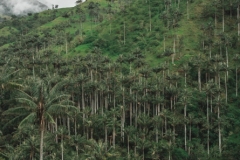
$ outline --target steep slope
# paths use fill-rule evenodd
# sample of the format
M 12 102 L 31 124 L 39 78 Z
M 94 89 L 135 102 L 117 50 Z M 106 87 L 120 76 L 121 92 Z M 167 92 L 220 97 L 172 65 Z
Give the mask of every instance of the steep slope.
M 0 116 L 0 129 L 4 135 L 0 139 L 0 154 L 7 159 L 17 157 L 39 159 L 39 154 L 47 159 L 80 159 L 142 159 L 194 160 L 199 159 L 224 160 L 234 160 L 239 156 L 240 136 L 239 138 L 240 110 L 239 92 L 240 32 L 239 1 L 179 0 L 153 0 L 121 1 L 89 0 L 73 8 L 49 10 L 40 13 L 30 14 L 24 17 L 15 17 L 0 24 L 0 54 L 2 58 L 0 68 L 1 77 Z M 68 102 L 50 107 L 52 101 L 47 102 L 53 93 L 60 93 L 67 94 Z M 43 127 L 40 127 L 41 135 L 39 133 L 39 124 L 46 124 L 43 136 Z M 7 83 L 9 79 L 22 85 L 11 86 L 17 83 Z M 20 97 L 19 101 L 15 101 L 15 96 L 20 91 Z M 16 87 L 17 91 L 11 88 Z

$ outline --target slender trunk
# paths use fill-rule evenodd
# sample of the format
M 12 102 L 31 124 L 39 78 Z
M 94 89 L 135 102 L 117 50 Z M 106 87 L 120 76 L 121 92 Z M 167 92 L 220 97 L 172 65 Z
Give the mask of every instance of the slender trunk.
M 84 97 L 84 93 L 83 82 L 82 84 L 82 88 L 81 86 L 82 90 L 81 97 L 82 95 L 81 99 L 82 97 L 82 104 L 83 118 L 82 116 L 83 122 L 83 133 L 85 136 L 85 124 L 84 126 L 85 120 L 85 104 Z M 83 75 L 82 76 L 83 78 Z
M 236 73 L 236 98 L 238 95 L 238 69 L 236 65 L 235 75 Z
M 217 112 L 218 116 L 217 114 L 218 122 L 218 131 L 219 145 L 219 152 L 221 156 L 221 147 L 222 149 L 221 142 L 221 133 L 220 118 L 220 103 L 219 105 L 220 101 L 220 93 L 218 93 L 218 100 L 217 98 L 218 102 L 217 108 Z M 219 91 L 220 89 L 220 77 L 218 74 L 219 80 Z
M 239 5 L 238 3 L 237 13 L 238 27 L 238 36 L 240 36 L 240 23 L 239 19 L 240 15 L 239 17 L 239 12 L 240 8 L 239 10 Z
M 124 46 L 125 44 L 126 32 L 125 21 L 124 22 Z
M 170 148 L 171 144 L 171 140 L 169 140 L 169 148 L 168 155 L 168 159 L 171 160 L 171 152 Z
M 222 149 L 221 140 L 221 126 L 219 121 L 218 124 L 218 130 L 219 134 L 218 132 L 219 140 L 219 153 L 221 154 Z M 218 120 L 220 120 L 220 108 L 218 104 Z
M 114 123 L 113 130 L 113 147 L 115 150 L 115 137 L 116 133 L 115 129 L 115 125 Z M 115 119 L 115 116 L 114 117 Z
M 91 139 L 93 139 L 93 128 L 91 128 L 90 130 L 91 134 L 90 132 L 91 136 Z
M 130 126 L 132 126 L 132 103 L 130 103 Z M 130 87 L 130 96 L 132 96 L 132 91 Z M 124 90 L 122 91 L 124 92 Z M 123 94 L 124 94 L 125 93 L 123 93 Z
M 130 154 L 130 148 L 129 143 L 130 139 L 129 141 L 129 136 L 128 134 L 127 139 L 128 151 L 128 158 Z
M 108 145 L 107 132 L 107 128 L 106 124 L 104 128 L 105 132 L 105 139 L 106 147 Z
M 144 147 L 142 147 L 142 150 L 143 160 L 145 159 L 144 155 L 145 157 L 144 152 Z
M 208 108 L 209 108 L 208 104 L 209 106 L 209 102 L 208 98 L 209 99 L 207 94 L 207 152 L 209 157 L 210 150 L 209 149 L 209 109 Z
M 228 100 L 228 95 L 227 82 L 227 73 L 225 73 L 225 90 L 226 100 L 226 104 Z
M 74 128 L 75 138 L 77 135 L 77 123 L 76 120 L 77 122 L 77 117 L 75 113 L 74 124 Z
M 227 80 L 228 78 L 228 70 L 229 64 L 228 61 L 229 63 L 228 56 L 228 49 L 226 45 L 226 59 L 227 71 Z
M 198 78 L 199 88 L 200 93 L 201 91 L 201 70 L 199 66 L 198 69 Z
M 63 152 L 64 148 L 63 147 L 63 135 L 61 135 L 61 160 L 64 160 L 64 157 L 63 154 L 64 156 Z M 63 134 L 63 133 L 62 132 L 62 134 Z
M 191 131 L 192 133 L 191 128 L 191 121 L 190 119 L 190 123 L 189 134 L 189 142 L 191 142 Z M 191 152 L 191 147 L 189 145 L 188 149 L 188 153 L 190 156 Z
M 58 122 L 56 117 L 55 119 L 55 132 L 59 131 L 58 130 Z M 55 140 L 56 138 L 56 143 L 58 143 L 58 137 L 56 133 Z
M 78 151 L 78 146 L 76 146 L 77 160 L 79 156 Z
M 225 25 L 224 27 L 225 23 L 225 19 L 224 15 L 225 9 L 223 7 L 222 11 L 222 15 L 223 13 L 222 18 L 222 23 L 223 33 L 225 30 Z
M 187 76 L 186 71 L 184 75 L 185 81 L 185 89 L 187 86 L 187 77 L 186 79 Z
M 173 50 L 172 60 L 172 64 L 174 64 L 174 58 L 176 54 L 175 47 L 176 49 L 175 45 L 176 47 L 176 43 L 175 36 L 174 37 Z
M 66 40 L 66 55 L 68 52 L 68 46 L 67 37 Z
M 43 160 L 43 150 L 44 140 L 43 142 L 44 134 L 44 124 L 42 124 L 41 130 L 40 133 L 41 131 L 40 136 L 40 160 Z M 44 123 L 44 122 L 43 121 L 43 123 Z
M 215 8 L 215 29 L 217 26 L 217 12 Z
M 165 35 L 164 38 L 164 53 L 166 49 L 165 48 Z
M 187 151 L 187 130 L 186 123 L 184 123 L 184 134 L 185 140 L 184 141 L 185 147 L 185 151 Z M 185 103 L 184 110 L 184 120 L 186 120 L 186 114 L 187 106 Z
M 67 117 L 67 122 L 68 134 L 70 137 L 70 119 L 71 118 Z
M 151 33 L 152 24 L 151 20 L 152 22 L 151 15 L 150 2 L 149 0 L 149 24 L 150 22 L 149 29 Z
M 209 54 L 210 60 L 212 56 L 212 46 L 210 44 L 210 49 Z

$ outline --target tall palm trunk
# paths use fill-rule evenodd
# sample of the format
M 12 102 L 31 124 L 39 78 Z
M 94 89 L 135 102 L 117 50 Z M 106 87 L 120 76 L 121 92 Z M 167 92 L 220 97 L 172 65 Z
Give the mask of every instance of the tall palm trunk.
M 227 73 L 225 73 L 225 92 L 226 100 L 226 104 L 228 101 L 228 95 L 227 82 Z
M 41 130 L 40 133 L 41 131 L 40 136 L 40 160 L 43 160 L 43 149 L 44 141 L 43 143 L 44 133 L 44 124 L 42 124 Z
M 224 14 L 225 10 L 223 6 L 222 13 L 222 25 L 223 33 L 225 30 L 225 12 Z
M 149 3 L 149 29 L 151 33 L 152 28 L 152 24 L 151 13 L 150 4 L 150 0 Z
M 104 128 L 105 132 L 105 139 L 106 147 L 108 143 L 107 132 L 107 126 L 105 124 Z
M 63 134 L 62 132 L 61 139 L 61 160 L 64 160 L 64 154 L 62 153 L 64 153 L 63 149 L 64 151 L 63 142 Z
M 240 7 L 239 9 L 239 5 L 238 3 L 237 13 L 238 27 L 238 36 L 240 36 L 240 20 L 239 22 L 240 17 L 239 13 Z
M 202 68 L 198 67 L 198 78 L 199 90 L 201 93 L 201 69 Z
M 227 71 L 227 79 L 228 77 L 228 70 L 229 64 L 228 61 L 229 63 L 228 56 L 228 49 L 226 45 L 226 59 Z
M 185 151 L 187 151 L 187 130 L 186 123 L 184 123 L 184 134 L 185 140 L 184 138 Z M 184 119 L 186 119 L 186 114 L 187 106 L 185 103 L 184 108 Z
M 235 84 L 236 88 L 235 86 L 236 90 L 236 98 L 238 95 L 238 69 L 236 65 L 235 73 L 236 75 L 235 74 L 236 78 L 235 82 L 236 81 L 235 83 L 237 84 Z
M 210 152 L 209 147 L 209 97 L 207 94 L 207 149 L 208 157 Z
M 84 92 L 83 83 L 81 84 L 82 86 L 81 87 L 82 91 L 81 96 L 82 100 L 82 104 L 83 118 L 82 116 L 83 122 L 83 133 L 85 136 L 85 124 L 84 126 L 85 119 L 85 115 L 84 111 L 85 109 L 85 105 Z M 83 78 L 83 75 L 82 76 Z

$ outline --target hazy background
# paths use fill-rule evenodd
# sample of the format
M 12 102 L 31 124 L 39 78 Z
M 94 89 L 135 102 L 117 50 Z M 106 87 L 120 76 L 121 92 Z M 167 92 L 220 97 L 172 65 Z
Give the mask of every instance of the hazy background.
M 41 4 L 36 0 L 0 0 L 0 13 L 4 14 L 5 13 L 13 14 L 15 15 L 26 14 L 26 12 L 39 12 L 43 10 L 47 9 L 46 6 L 45 6 Z
M 75 2 L 78 0 L 39 0 L 39 2 L 43 2 L 41 3 L 46 4 L 50 9 L 53 3 L 55 6 L 56 4 L 59 5 L 59 8 L 72 7 L 76 6 L 75 5 Z
M 8 14 L 19 15 L 27 15 L 25 14 L 32 12 L 30 13 L 40 12 L 49 8 L 50 9 L 52 8 L 52 4 L 54 5 L 58 5 L 59 7 L 60 8 L 73 7 L 77 4 L 75 4 L 76 0 L 0 0 L 0 15 Z M 38 2 L 41 2 L 43 5 L 42 5 Z

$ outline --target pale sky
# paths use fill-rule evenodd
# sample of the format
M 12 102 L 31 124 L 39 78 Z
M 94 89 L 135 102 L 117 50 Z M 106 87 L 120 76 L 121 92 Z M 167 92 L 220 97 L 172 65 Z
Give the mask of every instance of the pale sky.
M 59 6 L 59 8 L 73 7 L 77 4 L 74 3 L 78 0 L 37 0 L 47 5 L 51 8 L 51 5 L 54 4 L 54 5 L 58 4 Z

